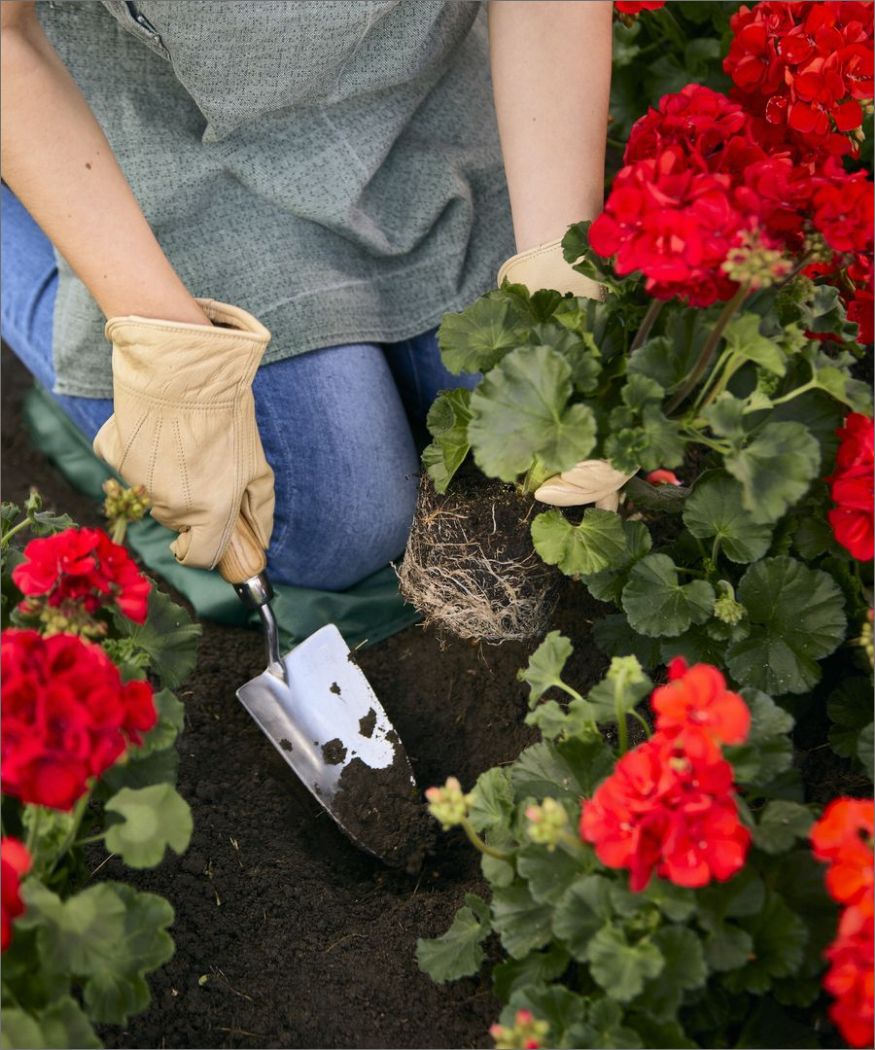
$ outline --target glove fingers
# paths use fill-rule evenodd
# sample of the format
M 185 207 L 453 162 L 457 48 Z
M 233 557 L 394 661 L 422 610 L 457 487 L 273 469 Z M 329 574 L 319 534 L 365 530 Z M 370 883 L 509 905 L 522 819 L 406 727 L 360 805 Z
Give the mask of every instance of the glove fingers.
M 178 562 L 188 567 L 211 569 L 215 567 L 223 552 L 219 544 L 220 534 L 218 529 L 204 525 L 177 526 L 180 530 L 176 539 L 170 544 L 170 548 Z
M 265 552 L 268 548 L 273 528 L 273 520 L 275 504 L 274 485 L 274 473 L 262 457 L 262 471 L 249 482 L 241 501 L 241 514 L 252 529 Z
M 114 413 L 106 421 L 101 427 L 94 438 L 92 446 L 95 454 L 105 462 L 117 470 L 119 460 L 120 442 Z

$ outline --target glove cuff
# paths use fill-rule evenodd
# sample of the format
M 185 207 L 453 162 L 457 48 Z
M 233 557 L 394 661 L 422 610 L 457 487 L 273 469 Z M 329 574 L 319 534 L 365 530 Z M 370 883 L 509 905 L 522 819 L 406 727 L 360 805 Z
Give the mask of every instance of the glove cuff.
M 571 292 L 574 296 L 598 299 L 604 299 L 604 289 L 602 285 L 576 272 L 565 259 L 562 250 L 562 238 L 536 246 L 507 260 L 500 268 L 497 279 L 498 287 L 502 285 L 505 279 L 512 283 L 524 284 L 531 293 L 543 289 L 552 289 L 564 293 Z

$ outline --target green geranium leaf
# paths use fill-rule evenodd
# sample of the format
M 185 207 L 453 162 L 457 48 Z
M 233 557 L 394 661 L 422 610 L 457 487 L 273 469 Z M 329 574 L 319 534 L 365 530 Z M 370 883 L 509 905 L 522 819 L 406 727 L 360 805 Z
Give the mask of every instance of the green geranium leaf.
M 534 346 L 545 346 L 559 352 L 570 364 L 572 373 L 572 383 L 575 390 L 586 395 L 594 393 L 597 387 L 602 368 L 598 350 L 589 332 L 583 333 L 568 328 L 565 324 L 552 322 L 535 325 L 529 334 L 529 342 Z
M 744 966 L 752 954 L 753 940 L 749 933 L 737 926 L 729 923 L 717 922 L 711 927 L 704 944 L 705 958 L 710 969 L 719 972 L 734 970 Z
M 766 558 L 750 566 L 738 586 L 737 597 L 747 610 L 751 626 L 750 636 L 729 646 L 725 657 L 729 671 L 738 682 L 775 694 L 808 692 L 820 678 L 820 669 L 816 662 L 833 652 L 845 637 L 846 623 L 843 594 L 829 575 L 788 557 Z
M 858 739 L 858 748 L 857 755 L 866 770 L 870 780 L 873 780 L 873 765 L 875 765 L 875 732 L 875 726 L 871 721 L 869 725 L 862 730 Z
M 559 353 L 547 347 L 523 347 L 512 351 L 486 376 L 472 394 L 470 404 L 472 415 L 467 432 L 478 466 L 489 476 L 511 481 L 529 469 L 536 457 L 547 471 L 561 472 L 587 456 L 595 444 L 596 424 L 592 411 L 583 404 L 567 405 L 572 389 L 570 365 Z
M 597 645 L 609 656 L 635 655 L 643 667 L 651 669 L 663 662 L 659 640 L 643 636 L 632 629 L 626 616 L 622 613 L 609 615 L 595 622 L 592 630 L 593 638 Z
M 125 863 L 134 868 L 149 868 L 160 863 L 168 846 L 180 855 L 187 849 L 193 829 L 191 813 L 188 804 L 170 784 L 159 784 L 139 789 L 123 788 L 106 803 L 106 811 L 121 815 L 123 822 L 110 825 L 106 832 L 105 843 L 108 850 L 121 856 Z
M 795 723 L 793 717 L 774 702 L 771 697 L 755 689 L 745 688 L 741 693 L 751 713 L 751 725 L 747 741 L 741 745 L 725 747 L 724 754 L 733 764 L 735 781 L 742 786 L 763 787 L 791 768 L 793 759 L 792 742 L 789 735 Z
M 168 784 L 175 785 L 179 763 L 179 751 L 175 745 L 140 758 L 137 751 L 131 751 L 131 757 L 125 762 L 117 763 L 104 773 L 99 783 L 100 794 L 108 796 L 114 794 L 125 788 L 138 789 L 152 785 Z
M 871 681 L 865 678 L 850 678 L 845 681 L 830 695 L 827 705 L 827 715 L 834 724 L 829 729 L 828 739 L 831 747 L 838 754 L 844 757 L 853 757 L 857 755 L 860 732 L 872 722 L 872 692 Z
M 586 961 L 589 942 L 611 916 L 610 891 L 610 881 L 602 875 L 587 875 L 577 880 L 565 893 L 558 903 L 553 913 L 552 923 L 553 933 L 568 949 L 576 959 Z
M 418 966 L 438 984 L 476 974 L 479 970 L 485 957 L 482 943 L 490 933 L 487 906 L 481 901 L 483 907 L 476 912 L 468 905 L 458 911 L 449 929 L 439 937 L 432 939 L 418 938 L 416 949 L 416 955 Z
M 521 960 L 509 959 L 495 966 L 492 972 L 493 987 L 498 998 L 503 1001 L 507 1001 L 513 993 L 529 986 L 551 981 L 561 976 L 567 968 L 570 958 L 568 952 L 560 945 L 553 943 L 547 950 L 531 953 Z
M 449 483 L 467 456 L 470 449 L 467 434 L 467 427 L 470 420 L 470 391 L 462 387 L 439 393 L 429 409 L 426 425 L 434 440 L 423 450 L 422 460 L 437 492 L 444 493 Z
M 0 1035 L 0 1046 L 5 1050 L 63 1050 L 73 1047 L 83 1050 L 95 1050 L 103 1045 L 94 1031 L 88 1018 L 71 996 L 64 996 L 43 1009 L 28 1013 L 18 1008 L 2 1009 L 2 1031 Z
M 542 947 L 550 940 L 551 932 L 550 924 L 552 907 L 535 901 L 525 883 L 517 883 L 512 886 L 494 889 L 492 904 L 493 927 L 499 935 L 504 948 L 514 959 L 522 959 L 531 951 Z
M 72 811 L 66 811 L 30 804 L 24 807 L 22 814 L 22 821 L 32 855 L 38 858 L 38 869 L 50 870 L 71 842 L 74 829 L 74 819 Z
M 557 565 L 564 574 L 571 576 L 598 573 L 610 567 L 622 564 L 626 551 L 626 540 L 622 521 L 617 513 L 589 507 L 578 525 L 571 524 L 558 508 L 540 514 L 532 521 L 531 532 L 536 551 L 547 564 Z
M 681 634 L 693 623 L 702 624 L 711 616 L 714 600 L 714 592 L 710 584 L 705 581 L 697 580 L 683 585 L 679 583 L 676 568 L 671 558 L 662 554 L 649 554 L 634 565 L 622 593 L 622 605 L 634 630 L 651 637 L 673 637 Z
M 766 805 L 754 830 L 754 841 L 757 847 L 770 854 L 782 853 L 792 848 L 797 838 L 805 838 L 809 833 L 813 820 L 812 814 L 806 806 L 791 801 L 773 800 Z
M 551 700 L 540 704 L 526 715 L 525 720 L 526 724 L 537 728 L 544 740 L 554 740 L 567 730 L 569 721 L 567 713 L 560 704 L 555 701 Z
M 86 976 L 100 968 L 124 935 L 125 921 L 125 904 L 111 883 L 100 883 L 87 888 L 64 901 L 36 879 L 27 879 L 22 885 L 21 895 L 27 909 L 17 920 L 18 926 L 24 929 L 37 928 L 43 958 L 50 960 L 55 968 Z
M 569 795 L 579 799 L 581 794 L 581 786 L 569 765 L 561 756 L 553 745 L 547 742 L 539 742 L 524 750 L 510 768 L 511 781 L 518 797 L 531 796 L 539 800 L 549 795 L 555 797 Z
M 615 723 L 633 709 L 653 688 L 652 682 L 642 669 L 640 664 L 635 656 L 613 657 L 611 666 L 605 678 L 588 693 L 586 699 L 588 720 L 600 723 Z M 581 706 L 578 700 L 573 700 L 569 710 L 575 710 Z
M 549 1028 L 545 1045 L 552 1047 L 568 1047 L 585 1045 L 573 1038 L 577 1026 L 582 1023 L 586 1012 L 586 998 L 560 985 L 547 985 L 540 983 L 518 988 L 512 995 L 510 1001 L 500 1014 L 500 1023 L 513 1028 L 518 1010 L 528 1010 L 535 1018 L 548 1022 Z
M 745 402 L 736 398 L 728 392 L 724 392 L 703 410 L 702 414 L 716 435 L 738 441 L 745 436 Z
M 625 550 L 620 564 L 615 567 L 592 574 L 586 574 L 582 578 L 593 597 L 603 601 L 610 601 L 619 604 L 623 587 L 627 580 L 630 568 L 651 550 L 652 539 L 649 531 L 643 522 L 622 520 L 622 526 L 625 536 Z
M 585 1023 L 572 1029 L 569 1033 L 578 1036 L 566 1045 L 577 1047 L 610 1047 L 625 1050 L 636 1050 L 644 1045 L 637 1030 L 623 1024 L 624 1017 L 622 1008 L 608 996 L 593 1000 Z
M 740 357 L 753 362 L 777 376 L 783 376 L 786 372 L 786 364 L 784 355 L 779 347 L 770 339 L 760 333 L 761 317 L 752 313 L 745 313 L 735 318 L 726 328 L 725 335 L 727 348 Z
M 611 925 L 605 925 L 592 937 L 587 947 L 587 957 L 592 975 L 596 982 L 609 993 L 612 999 L 622 1003 L 629 1002 L 640 994 L 646 981 L 659 975 L 664 967 L 664 959 L 660 951 L 653 942 L 645 938 L 631 945 L 622 930 Z
M 536 903 L 554 904 L 559 900 L 580 873 L 581 867 L 580 859 L 560 849 L 550 852 L 543 846 L 533 844 L 524 847 L 517 855 L 517 870 L 520 876 L 526 880 L 530 894 Z
M 185 707 L 169 689 L 165 689 L 153 695 L 158 718 L 156 725 L 144 736 L 143 745 L 131 752 L 139 758 L 143 758 L 156 752 L 171 747 L 184 727 Z
M 683 513 L 683 520 L 692 535 L 700 539 L 719 538 L 722 550 L 730 560 L 739 563 L 749 563 L 765 556 L 771 542 L 772 530 L 769 525 L 755 522 L 753 516 L 742 507 L 740 483 L 721 472 L 707 475 L 696 484 L 686 502 Z
M 726 468 L 742 485 L 742 504 L 756 523 L 774 523 L 804 495 L 820 468 L 820 450 L 817 441 L 802 424 L 786 422 L 767 423 L 752 441 L 744 447 L 727 455 L 724 460 Z
M 438 332 L 438 341 L 443 362 L 449 371 L 455 374 L 484 372 L 496 365 L 507 352 L 521 345 L 525 338 L 525 333 L 514 325 L 507 295 L 500 292 L 493 292 L 480 298 L 460 313 L 452 313 L 445 315 Z
M 147 1007 L 151 996 L 144 976 L 167 962 L 174 952 L 173 942 L 166 929 L 174 920 L 173 909 L 165 899 L 154 894 L 139 892 L 124 884 L 112 883 L 114 890 L 124 903 L 125 911 L 124 934 L 100 966 L 93 969 L 84 988 L 85 1002 L 93 1019 L 99 1023 L 125 1024 L 129 1015 L 140 1012 Z
M 771 997 L 765 997 L 757 1002 L 751 1016 L 747 1018 L 735 1046 L 739 1050 L 751 1050 L 755 1048 L 779 1046 L 791 1046 L 796 1050 L 806 1050 L 822 1046 L 817 1033 L 809 1023 L 801 1023 L 789 1014 Z
M 725 978 L 727 986 L 732 993 L 746 991 L 759 996 L 767 991 L 775 977 L 785 977 L 794 974 L 803 962 L 805 945 L 808 939 L 808 931 L 805 923 L 799 915 L 792 911 L 777 893 L 770 892 L 762 909 L 756 915 L 740 919 L 740 924 L 753 938 L 753 949 L 746 965 L 727 974 Z
M 534 706 L 547 690 L 561 683 L 561 674 L 565 664 L 573 651 L 573 644 L 557 630 L 548 633 L 542 642 L 529 659 L 527 668 L 518 672 L 518 678 L 528 684 L 530 689 L 529 706 Z
M 153 586 L 149 595 L 147 621 L 140 626 L 120 615 L 114 617 L 115 624 L 121 633 L 130 637 L 139 648 L 148 654 L 152 670 L 161 680 L 162 685 L 172 689 L 182 684 L 195 668 L 197 641 L 202 632 L 201 626 L 193 622 L 187 612 L 180 606 L 172 602 L 168 596 Z
M 469 813 L 469 822 L 478 833 L 497 826 L 508 825 L 513 807 L 513 793 L 507 769 L 496 767 L 488 770 L 479 776 L 471 793 L 471 807 Z
M 655 1020 L 665 1022 L 675 1019 L 684 991 L 704 986 L 707 978 L 707 971 L 702 942 L 699 936 L 691 930 L 680 926 L 666 926 L 657 930 L 653 937 L 653 941 L 666 962 L 661 973 L 646 984 L 641 997 L 641 1008 Z

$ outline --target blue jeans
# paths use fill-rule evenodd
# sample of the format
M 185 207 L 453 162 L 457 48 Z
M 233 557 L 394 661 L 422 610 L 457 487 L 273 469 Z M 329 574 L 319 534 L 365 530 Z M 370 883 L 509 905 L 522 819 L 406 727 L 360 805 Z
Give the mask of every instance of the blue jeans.
M 441 364 L 435 329 L 410 339 L 387 345 L 356 344 L 324 348 L 260 367 L 253 386 L 258 426 L 266 456 L 276 475 L 276 513 L 267 565 L 275 581 L 329 590 L 343 590 L 402 554 L 413 515 L 419 466 L 416 438 L 435 394 L 441 389 L 475 383 L 477 377 L 455 377 Z M 11 191 L 2 186 L 2 336 L 32 374 L 49 392 L 53 391 L 52 329 L 58 274 L 51 243 Z M 90 440 L 112 412 L 112 400 L 52 395 L 79 430 Z

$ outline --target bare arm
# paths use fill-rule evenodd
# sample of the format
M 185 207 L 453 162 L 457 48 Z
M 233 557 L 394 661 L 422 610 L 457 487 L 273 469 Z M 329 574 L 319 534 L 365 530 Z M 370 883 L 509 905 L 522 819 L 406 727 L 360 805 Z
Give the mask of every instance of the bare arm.
M 603 208 L 604 164 L 610 86 L 612 4 L 606 0 L 489 0 L 488 8 L 491 68 L 496 110 L 509 191 L 518 253 L 562 236 L 570 224 L 595 217 Z
M 2 152 L 2 176 L 85 285 L 107 317 L 127 314 L 204 324 L 211 324 L 167 260 L 81 91 L 41 29 L 32 1 L 4 0 L 0 5 L 2 48 L 0 66 L 0 148 Z

